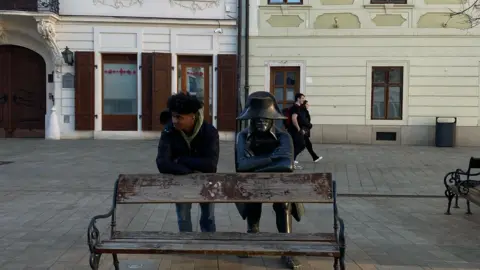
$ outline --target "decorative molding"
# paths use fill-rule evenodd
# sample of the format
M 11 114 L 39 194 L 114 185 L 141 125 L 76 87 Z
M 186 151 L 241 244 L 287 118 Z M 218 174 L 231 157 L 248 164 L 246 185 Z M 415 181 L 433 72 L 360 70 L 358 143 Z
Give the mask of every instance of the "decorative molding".
M 0 44 L 4 44 L 7 43 L 7 35 L 6 31 L 5 24 L 4 22 L 0 21 Z
M 49 48 L 52 55 L 54 64 L 56 68 L 56 72 L 59 76 L 61 72 L 61 67 L 63 66 L 64 62 L 62 54 L 60 49 L 56 41 L 56 35 L 55 26 L 56 20 L 51 19 L 40 18 L 42 19 L 37 19 L 37 30 L 46 43 Z
M 135 5 L 139 5 L 141 6 L 143 4 L 144 0 L 93 0 L 93 2 L 95 5 L 99 4 L 112 7 L 118 9 L 122 8 L 126 8 L 131 7 Z
M 175 5 L 180 6 L 180 7 L 189 9 L 194 13 L 198 10 L 204 10 L 208 8 L 215 7 L 213 6 L 218 7 L 220 2 L 220 0 L 170 0 L 171 5 Z

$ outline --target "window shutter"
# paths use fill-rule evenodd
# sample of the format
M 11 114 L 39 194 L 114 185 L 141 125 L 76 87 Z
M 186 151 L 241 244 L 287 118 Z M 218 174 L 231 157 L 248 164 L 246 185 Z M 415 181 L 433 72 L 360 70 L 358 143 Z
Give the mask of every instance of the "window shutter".
M 75 54 L 75 130 L 94 130 L 94 124 L 95 104 L 94 100 L 95 90 L 95 73 L 94 52 L 83 52 L 77 51 Z
M 141 63 L 142 69 L 141 68 L 142 76 L 142 129 L 147 131 L 152 130 L 152 84 L 153 80 L 152 75 L 152 67 L 153 53 L 142 53 L 142 65 Z
M 160 123 L 160 114 L 166 107 L 168 98 L 170 97 L 172 91 L 171 86 L 172 67 L 171 62 L 171 53 L 154 53 L 153 56 L 152 68 L 153 72 L 153 83 L 151 100 L 152 112 L 152 129 L 157 131 L 163 129 L 163 127 Z
M 218 73 L 217 80 L 218 101 L 217 122 L 217 129 L 220 131 L 235 131 L 236 127 L 237 89 L 237 60 L 236 55 L 218 55 Z

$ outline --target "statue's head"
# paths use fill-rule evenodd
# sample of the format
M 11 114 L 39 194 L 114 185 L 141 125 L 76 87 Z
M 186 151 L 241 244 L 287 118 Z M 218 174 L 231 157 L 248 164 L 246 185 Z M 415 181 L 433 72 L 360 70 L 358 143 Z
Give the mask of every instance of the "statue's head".
M 286 118 L 281 112 L 277 104 L 276 100 L 274 96 L 268 92 L 261 91 L 253 93 L 248 97 L 246 105 L 244 110 L 236 120 L 250 120 L 250 126 L 258 131 L 266 131 L 272 128 L 274 124 L 274 120 L 281 120 Z
M 253 118 L 255 119 L 251 119 L 250 126 L 255 130 L 259 132 L 266 132 L 270 130 L 273 126 L 274 122 L 274 120 L 265 118 Z

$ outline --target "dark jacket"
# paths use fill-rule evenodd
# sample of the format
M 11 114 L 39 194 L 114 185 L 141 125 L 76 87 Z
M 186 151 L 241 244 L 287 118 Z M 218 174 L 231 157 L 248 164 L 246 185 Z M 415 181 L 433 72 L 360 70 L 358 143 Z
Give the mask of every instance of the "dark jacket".
M 308 110 L 305 106 L 302 106 L 302 113 L 301 111 L 302 117 L 302 128 L 305 132 L 305 136 L 310 137 L 310 130 L 312 129 L 311 118 L 310 114 Z
M 182 136 L 181 132 L 175 129 L 171 123 L 167 124 L 162 132 L 158 147 L 158 151 L 156 161 L 157 166 L 160 173 L 183 175 L 196 172 L 209 173 L 216 173 L 219 156 L 219 137 L 217 129 L 212 125 L 204 121 L 198 132 L 189 145 L 186 139 Z

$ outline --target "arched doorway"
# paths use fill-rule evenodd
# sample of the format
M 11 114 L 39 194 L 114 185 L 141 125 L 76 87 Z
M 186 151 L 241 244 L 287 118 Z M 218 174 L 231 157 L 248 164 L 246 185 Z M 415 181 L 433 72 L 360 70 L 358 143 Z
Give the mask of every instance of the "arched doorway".
M 46 65 L 44 59 L 37 53 L 29 49 L 23 47 L 12 45 L 2 45 L 0 48 L 0 137 L 41 138 L 45 137 L 46 89 Z

